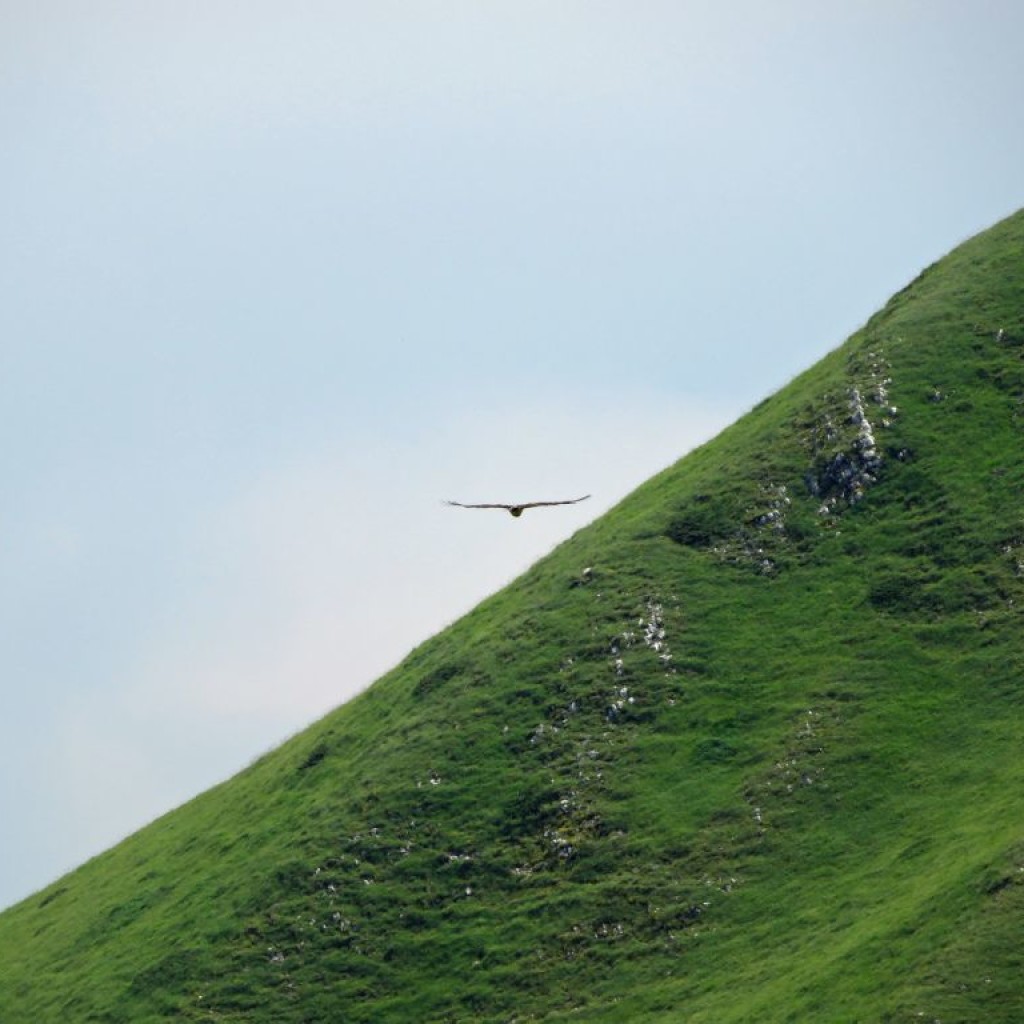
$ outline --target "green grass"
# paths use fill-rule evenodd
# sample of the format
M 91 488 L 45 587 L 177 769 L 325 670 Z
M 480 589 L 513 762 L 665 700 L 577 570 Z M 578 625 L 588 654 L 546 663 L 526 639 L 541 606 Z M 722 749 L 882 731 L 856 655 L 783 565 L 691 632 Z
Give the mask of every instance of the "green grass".
M 364 694 L 221 784 L 0 916 L 0 1019 L 6 1024 L 70 1021 L 386 1022 L 390 1021 L 1005 1022 L 1024 1020 L 1021 926 L 1024 921 L 1024 458 L 1024 214 L 1015 215 L 956 250 L 899 293 L 849 341 L 709 443 L 657 476 L 448 630 L 430 639 Z M 875 443 L 856 420 L 857 394 Z

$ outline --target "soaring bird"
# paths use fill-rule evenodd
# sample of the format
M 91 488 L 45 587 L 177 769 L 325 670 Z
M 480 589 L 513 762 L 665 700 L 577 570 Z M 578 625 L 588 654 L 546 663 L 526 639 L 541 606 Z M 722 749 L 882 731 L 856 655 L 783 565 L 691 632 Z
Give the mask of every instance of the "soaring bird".
M 448 500 L 445 503 L 451 506 L 466 508 L 497 508 L 506 510 L 514 517 L 520 517 L 525 509 L 537 507 L 573 504 L 583 501 L 592 496 L 588 494 L 578 498 L 565 500 L 551 501 L 537 501 L 512 504 L 498 503 L 481 503 L 469 504 Z

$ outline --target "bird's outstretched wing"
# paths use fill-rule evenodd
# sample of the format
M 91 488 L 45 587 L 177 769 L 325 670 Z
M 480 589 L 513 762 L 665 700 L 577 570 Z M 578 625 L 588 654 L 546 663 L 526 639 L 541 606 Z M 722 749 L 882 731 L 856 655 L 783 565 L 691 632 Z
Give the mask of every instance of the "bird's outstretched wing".
M 523 503 L 517 506 L 524 509 L 536 507 L 573 504 L 583 501 L 592 496 L 588 494 L 578 498 L 552 501 L 539 501 Z
M 493 503 L 464 503 L 452 500 L 445 500 L 446 505 L 467 508 L 498 508 L 508 510 L 515 506 L 507 504 Z

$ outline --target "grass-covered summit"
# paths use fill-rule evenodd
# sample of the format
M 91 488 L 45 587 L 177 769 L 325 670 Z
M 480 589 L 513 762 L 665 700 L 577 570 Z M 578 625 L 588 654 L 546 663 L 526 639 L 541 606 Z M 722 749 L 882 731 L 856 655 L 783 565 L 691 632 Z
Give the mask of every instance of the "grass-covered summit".
M 759 1022 L 1024 1021 L 1024 214 L 1019 212 L 931 266 L 843 345 L 708 444 L 657 476 L 448 630 L 430 639 L 371 689 L 235 776 L 0 916 L 0 1020 L 7 1024 L 182 1021 L 289 1022 L 570 1021 Z

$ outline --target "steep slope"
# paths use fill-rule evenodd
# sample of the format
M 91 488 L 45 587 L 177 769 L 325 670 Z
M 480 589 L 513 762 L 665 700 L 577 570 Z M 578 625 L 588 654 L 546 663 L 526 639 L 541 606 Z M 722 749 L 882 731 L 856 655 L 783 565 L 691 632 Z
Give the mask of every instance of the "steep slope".
M 448 630 L 428 641 L 364 694 L 250 767 L 0 916 L 0 1019 L 7 1024 L 56 1021 L 682 1021 L 1019 1021 L 1024 1018 L 1021 929 L 1024 918 L 1024 458 L 1024 211 L 979 235 L 924 272 L 845 344 L 711 442 L 659 475 Z

